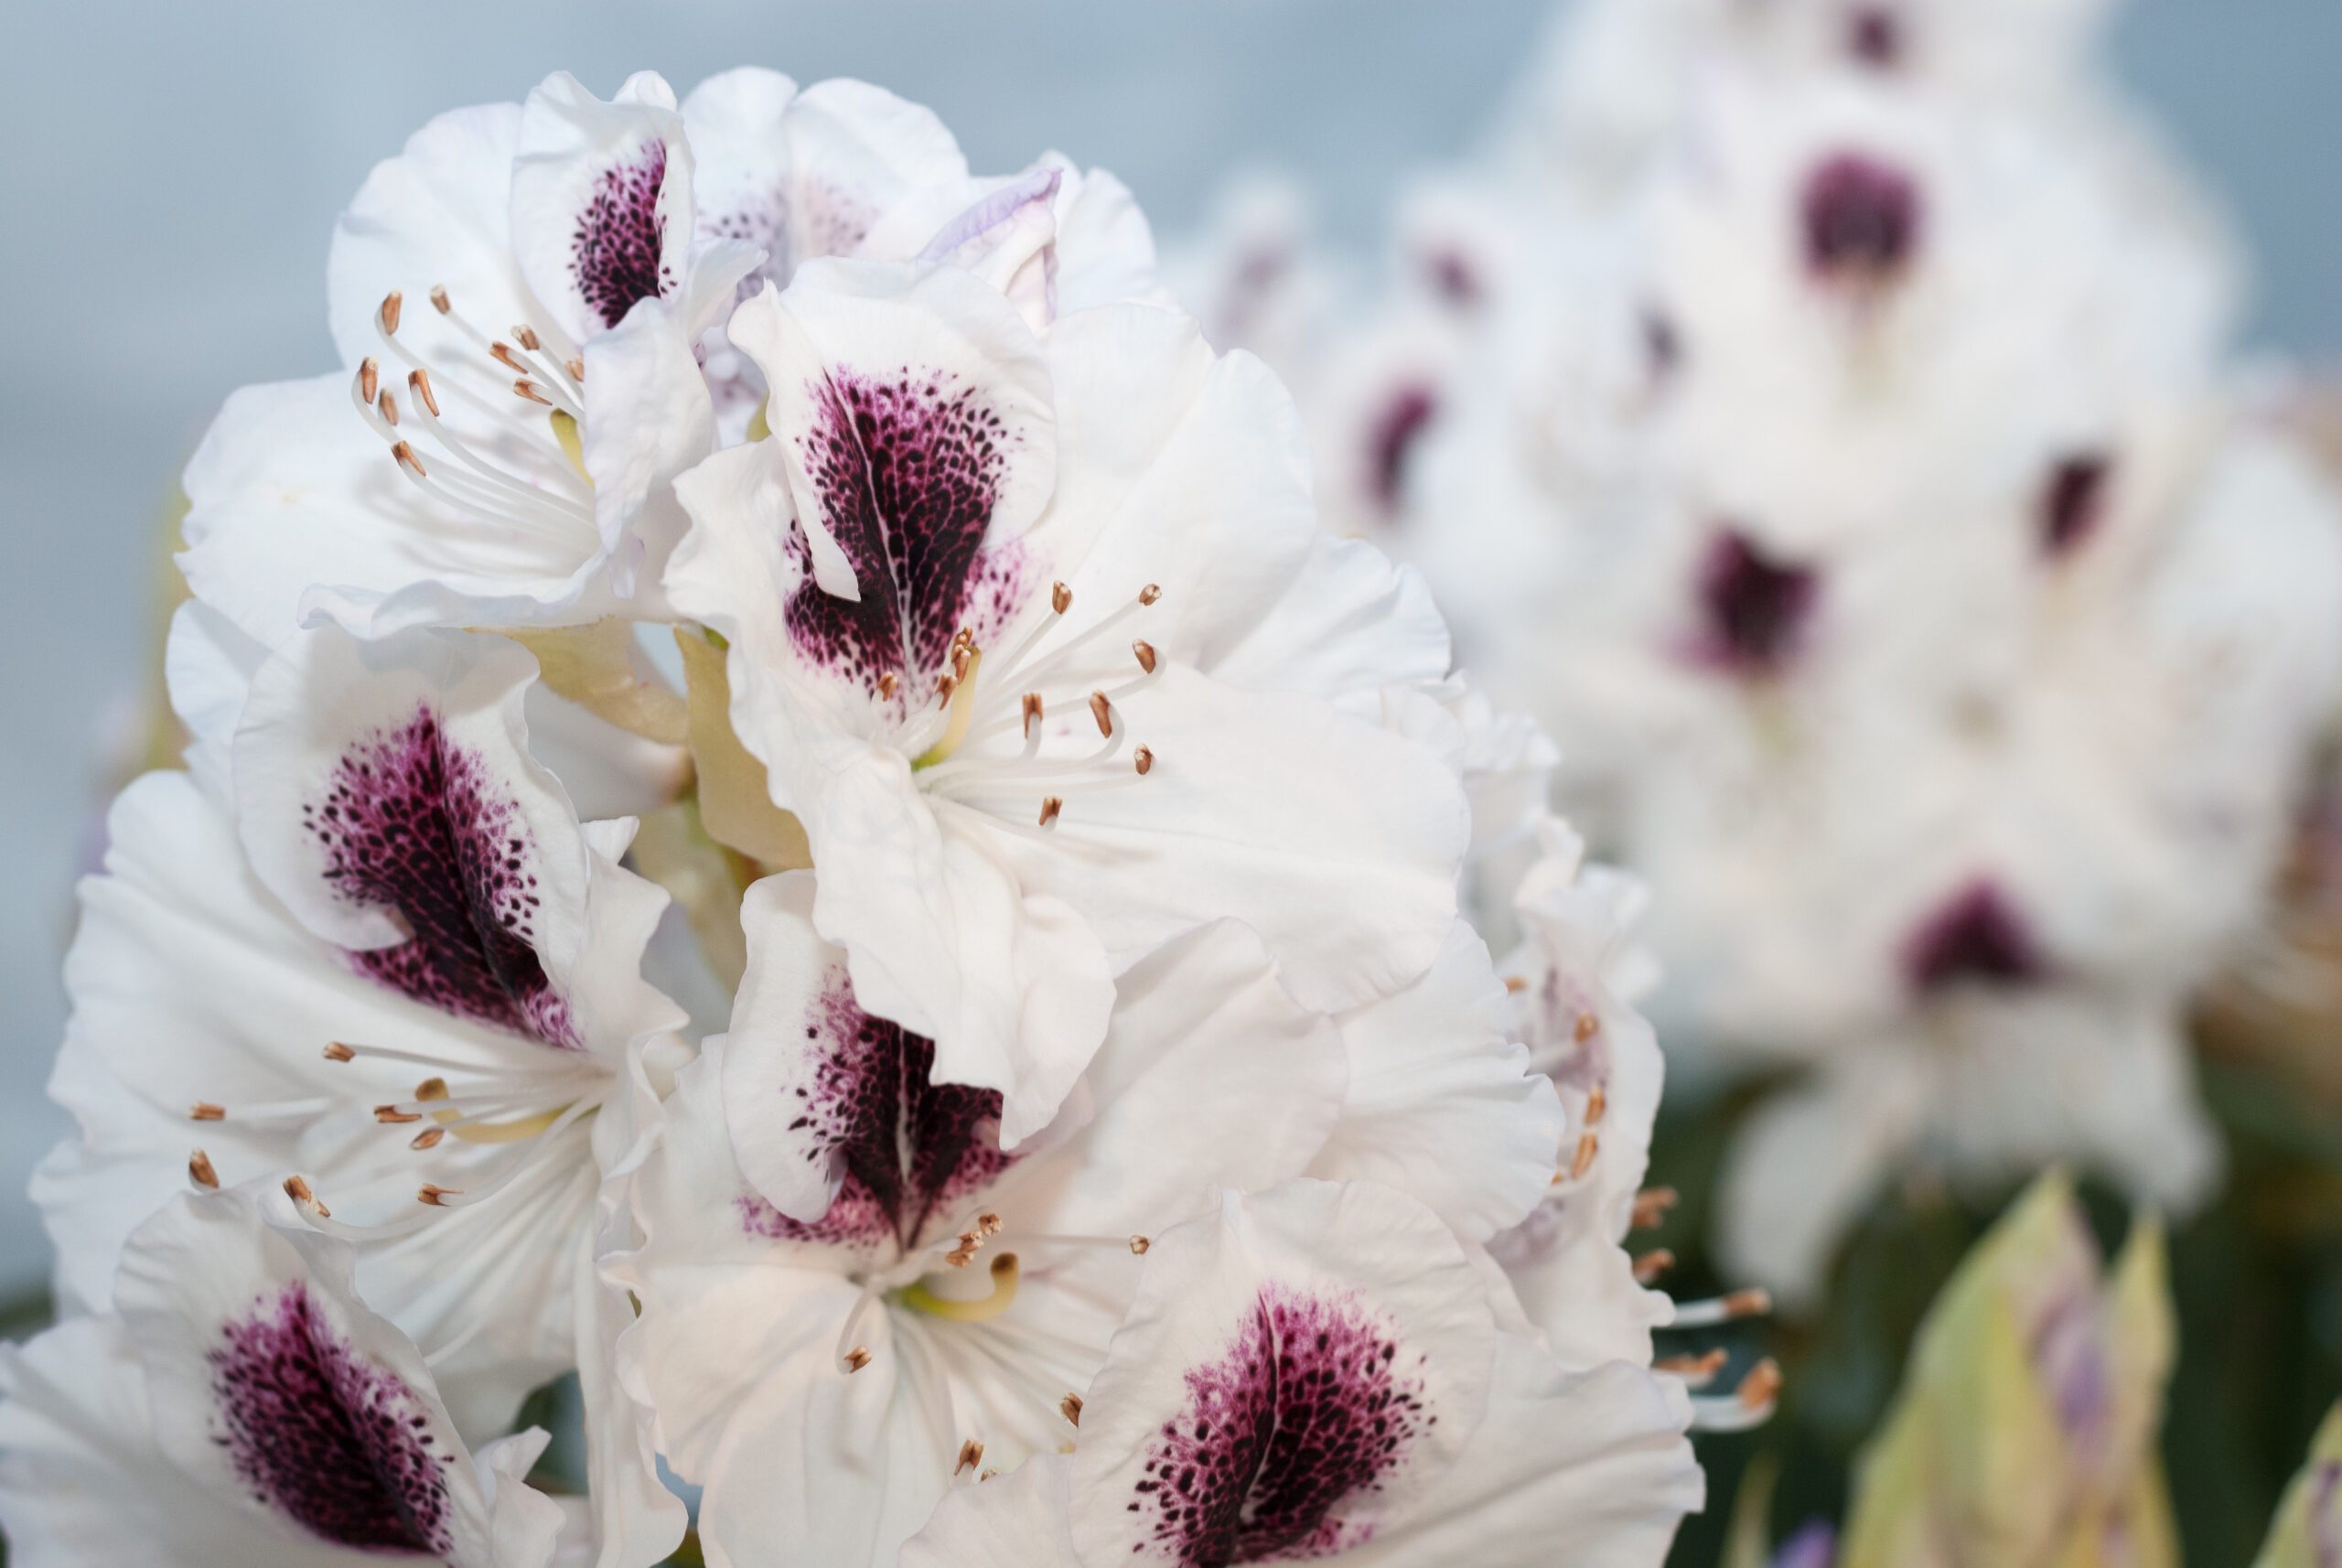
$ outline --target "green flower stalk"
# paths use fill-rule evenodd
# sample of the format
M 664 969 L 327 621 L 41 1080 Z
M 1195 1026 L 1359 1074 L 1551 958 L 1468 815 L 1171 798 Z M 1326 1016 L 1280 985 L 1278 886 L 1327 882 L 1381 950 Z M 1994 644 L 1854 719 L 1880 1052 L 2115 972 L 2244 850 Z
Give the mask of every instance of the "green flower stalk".
M 2175 1346 L 2161 1229 L 2152 1218 L 2140 1220 L 2111 1270 L 2104 1266 L 2067 1177 L 2054 1171 L 2038 1180 L 1965 1260 L 1923 1323 L 1900 1400 L 1861 1464 L 1842 1568 L 2176 1568 L 2179 1553 L 2155 1443 Z
M 2342 1405 L 2337 1405 L 2323 1424 L 2314 1443 L 2306 1464 L 2288 1489 L 2254 1568 L 2334 1568 L 2342 1563 Z

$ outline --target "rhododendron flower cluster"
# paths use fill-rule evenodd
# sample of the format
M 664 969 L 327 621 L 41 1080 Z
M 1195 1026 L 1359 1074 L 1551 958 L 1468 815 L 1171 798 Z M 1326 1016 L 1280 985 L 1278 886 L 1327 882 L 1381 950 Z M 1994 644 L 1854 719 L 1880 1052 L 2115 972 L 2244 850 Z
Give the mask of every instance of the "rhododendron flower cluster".
M 2189 1000 L 2261 918 L 2313 748 L 2342 688 L 2342 501 L 2228 356 L 2236 269 L 2221 226 L 2094 69 L 2096 5 L 1592 0 L 1576 7 L 1477 158 L 1418 186 L 1402 205 L 1379 295 L 1313 255 L 1295 209 L 1255 190 L 1229 208 L 1181 271 L 1199 311 L 1281 361 L 1311 413 L 1336 522 L 1420 567 L 1491 697 L 1534 714 L 1559 746 L 1558 801 L 1596 847 L 1652 885 L 1648 938 L 1669 974 L 1653 1015 L 1699 1079 L 1768 1075 L 1778 1087 L 1740 1127 L 1718 1187 L 1722 1253 L 1736 1271 L 1811 1305 L 1846 1230 L 1901 1173 L 1918 1168 L 1985 1194 L 2058 1159 L 2183 1213 L 2211 1190 L 2223 1159 L 2184 1045 Z
M 976 176 L 936 117 L 875 87 L 741 70 L 677 94 L 646 73 L 603 100 L 573 78 L 432 121 L 368 177 L 334 232 L 326 278 L 338 369 L 231 395 L 187 471 L 186 580 L 167 657 L 186 766 L 137 779 L 115 802 L 67 968 L 74 1011 L 51 1088 L 79 1126 L 38 1172 L 64 1321 L 0 1362 L 0 1516 L 16 1563 L 651 1564 L 684 1547 L 709 1564 L 1412 1563 L 1657 1566 L 1703 1488 L 1686 1432 L 1762 1420 L 1778 1374 L 1656 1339 L 1762 1309 L 1753 1294 L 1678 1305 L 1628 1248 L 1669 1199 L 1642 1188 L 1662 1079 L 1633 885 L 1544 811 L 1553 746 L 1464 678 L 1423 580 L 1372 545 L 1319 529 L 1300 413 L 1261 360 L 1218 350 L 1157 284 L 1148 224 L 1120 184 L 1050 153 L 1013 174 Z M 580 1423 L 515 1430 L 533 1392 L 573 1375 Z

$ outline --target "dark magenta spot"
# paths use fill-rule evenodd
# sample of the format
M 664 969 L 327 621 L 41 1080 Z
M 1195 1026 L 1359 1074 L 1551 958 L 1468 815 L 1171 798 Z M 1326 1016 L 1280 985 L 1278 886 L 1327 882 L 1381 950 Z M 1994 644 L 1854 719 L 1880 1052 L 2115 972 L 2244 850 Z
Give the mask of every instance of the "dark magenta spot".
M 209 1353 L 219 1419 L 218 1441 L 251 1495 L 327 1541 L 363 1551 L 448 1556 L 452 1550 L 449 1497 L 444 1469 L 456 1456 L 435 1450 L 427 1408 L 403 1380 L 361 1357 L 314 1310 L 305 1286 L 295 1282 L 255 1306 L 252 1316 L 222 1326 L 220 1346 Z
M 412 935 L 403 943 L 349 954 L 360 972 L 427 1006 L 570 1049 L 577 1046 L 567 1004 L 552 989 L 532 942 L 540 900 L 535 845 L 515 804 L 500 790 L 479 756 L 446 738 L 435 712 L 425 703 L 407 722 L 364 736 L 345 753 L 322 800 L 303 809 L 304 826 L 324 848 L 326 880 L 351 906 L 391 913 Z
M 603 171 L 574 231 L 572 267 L 582 297 L 606 327 L 616 327 L 639 300 L 662 295 L 674 282 L 661 264 L 663 233 L 657 207 L 668 163 L 664 142 L 652 141 L 640 149 L 633 162 L 617 164 Z
M 1865 5 L 1856 8 L 1848 18 L 1845 30 L 1846 51 L 1853 59 L 1871 69 L 1884 71 L 1896 69 L 1905 58 L 1906 43 L 1902 23 L 1895 12 L 1881 6 Z
M 800 1224 L 753 1195 L 737 1200 L 744 1230 L 769 1239 L 855 1244 L 892 1240 L 907 1250 L 916 1244 L 931 1217 L 958 1221 L 952 1207 L 1004 1173 L 1017 1158 L 999 1147 L 1000 1093 L 966 1085 L 932 1083 L 932 1041 L 861 1010 L 843 966 L 833 970 L 804 1023 L 802 1048 L 815 1058 L 811 1085 L 797 1090 L 799 1103 L 788 1108 L 791 1131 L 804 1133 L 808 1161 L 843 1165 L 843 1180 L 832 1208 L 818 1222 Z
M 1408 464 L 1420 437 L 1427 431 L 1438 410 L 1437 401 L 1432 390 L 1419 385 L 1401 388 L 1390 399 L 1370 425 L 1369 488 L 1371 498 L 1386 515 L 1395 515 L 1402 496 Z
M 1778 673 L 1799 649 L 1819 597 L 1820 574 L 1815 568 L 1774 557 L 1743 532 L 1728 529 L 1712 542 L 1700 566 L 1696 592 L 1703 620 L 1703 655 L 1734 672 L 1748 676 Z
M 1342 1518 L 1343 1503 L 1375 1493 L 1437 1417 L 1425 1409 L 1418 1361 L 1402 1369 L 1397 1344 L 1356 1301 L 1296 1294 L 1271 1285 L 1260 1293 L 1253 1313 L 1219 1359 L 1186 1372 L 1187 1403 L 1151 1443 L 1130 1507 L 1148 1538 L 1181 1568 L 1306 1560 L 1359 1548 L 1371 1536 L 1372 1526 Z
M 1681 365 L 1683 352 L 1680 330 L 1670 315 L 1653 306 L 1645 310 L 1641 317 L 1641 335 L 1646 362 L 1653 378 L 1661 381 L 1671 377 Z
M 1918 193 L 1912 180 L 1899 170 L 1857 155 L 1842 154 L 1825 160 L 1808 180 L 1802 200 L 1802 221 L 1807 267 L 1826 283 L 1874 289 L 1894 282 L 1917 255 L 1922 220 Z
M 954 386 L 940 373 L 902 371 L 880 381 L 839 369 L 805 388 L 816 415 L 800 444 L 829 529 L 854 568 L 861 598 L 851 603 L 814 585 L 802 525 L 793 526 L 788 545 L 805 575 L 786 616 L 799 650 L 874 692 L 886 673 L 899 676 L 907 700 L 925 700 L 946 667 L 954 633 L 964 628 L 977 633 L 980 643 L 1018 607 L 1024 591 L 1017 548 L 983 549 L 1010 451 L 1020 438 L 977 392 Z
M 1464 253 L 1452 248 L 1443 247 L 1434 251 L 1424 259 L 1423 266 L 1434 290 L 1446 304 L 1466 309 L 1477 306 L 1485 299 L 1486 287 L 1478 271 Z
M 2108 459 L 2098 454 L 2083 454 L 2063 459 L 2054 468 L 2043 495 L 2039 521 L 2041 544 L 2045 553 L 2054 559 L 2071 553 L 2096 532 L 2103 517 L 2111 467 Z
M 1962 983 L 2009 988 L 2038 980 L 2045 967 L 2023 917 L 1991 882 L 1979 881 L 1956 895 L 1921 923 L 1905 947 L 1904 964 L 1907 982 L 1915 991 L 1931 994 Z

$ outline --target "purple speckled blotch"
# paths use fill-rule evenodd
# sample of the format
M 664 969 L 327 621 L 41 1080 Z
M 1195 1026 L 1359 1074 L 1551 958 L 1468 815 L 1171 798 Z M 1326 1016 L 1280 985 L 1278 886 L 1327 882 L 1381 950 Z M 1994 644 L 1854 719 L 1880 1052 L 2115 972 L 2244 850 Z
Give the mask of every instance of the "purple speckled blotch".
M 1700 651 L 1706 660 L 1741 675 L 1778 674 L 1800 647 L 1820 596 L 1821 577 L 1815 568 L 1774 557 L 1745 533 L 1728 529 L 1713 541 L 1700 563 L 1695 594 L 1704 621 Z
M 1824 160 L 1808 179 L 1801 200 L 1806 264 L 1810 272 L 1826 282 L 1874 287 L 1893 282 L 1916 256 L 1921 237 L 1921 206 L 1916 184 L 1901 171 L 1860 155 L 1842 154 Z
M 363 1551 L 448 1556 L 453 1548 L 446 1468 L 456 1456 L 439 1450 L 424 1404 L 403 1380 L 361 1357 L 315 1311 L 305 1285 L 296 1283 L 256 1305 L 250 1316 L 222 1326 L 220 1346 L 209 1353 L 218 1416 L 216 1441 L 254 1498 L 327 1541 Z
M 965 1085 L 931 1083 L 935 1047 L 930 1040 L 861 1010 L 843 966 L 831 971 L 803 1025 L 803 1048 L 816 1058 L 811 1083 L 799 1089 L 790 1131 L 804 1134 L 808 1162 L 843 1166 L 843 1180 L 830 1210 L 810 1225 L 790 1219 L 759 1197 L 746 1195 L 737 1201 L 747 1232 L 769 1239 L 859 1246 L 891 1240 L 908 1250 L 939 1210 L 956 1223 L 950 1208 L 1002 1175 L 1017 1158 L 998 1145 L 1001 1093 Z
M 926 701 L 947 664 L 954 633 L 969 628 L 982 644 L 1020 606 L 1028 588 L 1019 547 L 983 548 L 1011 450 L 1020 438 L 981 394 L 939 371 L 904 369 L 879 378 L 837 369 L 805 388 L 815 415 L 799 443 L 828 528 L 854 569 L 861 597 L 856 603 L 824 593 L 813 581 L 802 528 L 793 526 L 788 547 L 805 575 L 786 613 L 792 639 L 802 655 L 873 692 L 889 672 L 900 678 L 902 701 Z
M 1844 40 L 1847 55 L 1864 67 L 1880 71 L 1892 71 L 1903 64 L 1907 43 L 1903 23 L 1896 13 L 1882 6 L 1869 5 L 1857 8 L 1845 23 Z
M 602 172 L 572 234 L 572 270 L 581 296 L 605 327 L 616 327 L 639 300 L 668 293 L 675 282 L 661 263 L 663 234 L 658 206 L 669 158 L 664 142 L 646 143 L 633 160 L 614 165 Z
M 2095 534 L 2102 521 L 2112 468 L 2110 460 L 2100 454 L 2081 454 L 2063 459 L 2054 467 L 2043 492 L 2039 520 L 2040 540 L 2044 553 L 2054 559 L 2070 555 Z
M 1336 1511 L 1345 1500 L 1377 1490 L 1437 1417 L 1425 1407 L 1417 1362 L 1402 1367 L 1398 1345 L 1355 1300 L 1301 1294 L 1271 1285 L 1262 1289 L 1252 1315 L 1219 1359 L 1187 1371 L 1187 1402 L 1152 1442 L 1128 1508 L 1159 1557 L 1186 1568 L 1311 1560 L 1362 1546 L 1373 1532 L 1370 1525 L 1344 1520 Z
M 364 736 L 343 755 L 323 798 L 303 809 L 304 827 L 323 847 L 326 879 L 344 901 L 393 915 L 412 935 L 403 943 L 349 954 L 359 972 L 428 1006 L 566 1048 L 577 1047 L 568 1007 L 551 987 L 532 942 L 540 904 L 534 846 L 515 804 L 500 791 L 479 755 L 449 741 L 427 703 L 404 722 Z
M 1907 944 L 1904 958 L 1907 980 L 1913 989 L 1923 993 L 1941 991 L 1960 983 L 2007 986 L 2020 985 L 2041 977 L 2045 966 L 2021 912 L 1990 882 L 1980 881 L 1954 895 L 1921 922 Z
M 1402 499 L 1409 461 L 1438 412 L 1438 402 L 1432 389 L 1419 385 L 1408 385 L 1396 390 L 1372 420 L 1369 431 L 1370 453 L 1369 474 L 1370 493 L 1376 503 L 1386 514 L 1395 514 Z

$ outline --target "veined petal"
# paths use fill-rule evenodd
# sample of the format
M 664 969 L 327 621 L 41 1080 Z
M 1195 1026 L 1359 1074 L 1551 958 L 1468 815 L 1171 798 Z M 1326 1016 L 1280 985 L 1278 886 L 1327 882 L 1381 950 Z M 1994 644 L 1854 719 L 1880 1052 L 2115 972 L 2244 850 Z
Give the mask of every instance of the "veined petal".
M 1429 968 L 1456 918 L 1456 875 L 1469 826 L 1456 779 L 1423 749 L 1300 693 L 1237 690 L 1184 667 L 1166 666 L 1129 705 L 1133 730 L 1155 757 L 1143 786 L 1074 798 L 1045 843 L 992 830 L 991 838 L 1025 888 L 1051 895 L 1083 913 L 1118 964 L 1126 962 L 1180 929 L 1226 915 L 1261 932 L 1295 994 L 1310 1006 L 1338 1012 L 1396 992 Z
M 1507 1037 L 1505 995 L 1482 941 L 1459 919 L 1428 972 L 1399 993 L 1342 1015 L 1339 1026 L 1350 1066 L 1342 1114 L 1332 1139 L 1308 1169 L 1323 1179 L 1370 1181 L 1408 1194 L 1427 1205 L 1463 1238 L 1483 1242 L 1526 1218 L 1550 1192 L 1568 1122 L 1552 1082 L 1531 1069 L 1529 1050 Z
M 1037 1456 L 1015 1471 L 977 1487 L 956 1488 L 945 1496 L 926 1528 L 904 1545 L 898 1568 L 1083 1568 L 1071 1531 L 1074 1462 L 1069 1455 Z

